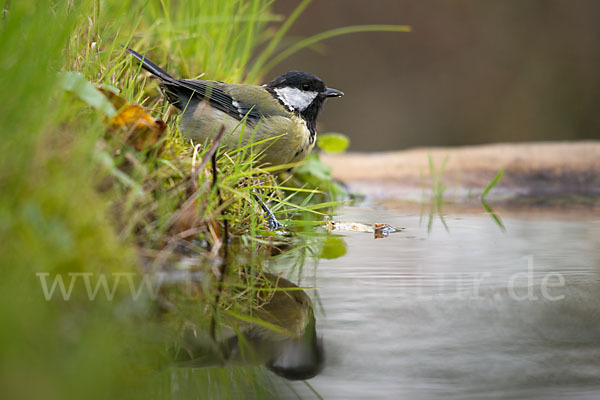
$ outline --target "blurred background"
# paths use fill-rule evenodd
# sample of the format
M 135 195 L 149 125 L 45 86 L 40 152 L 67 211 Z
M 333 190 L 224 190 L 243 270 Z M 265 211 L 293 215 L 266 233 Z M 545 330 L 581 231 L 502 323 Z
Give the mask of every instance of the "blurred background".
M 351 151 L 395 150 L 419 146 L 450 146 L 496 142 L 588 139 L 600 137 L 600 40 L 600 0 L 523 0 L 519 1 L 445 0 L 374 0 L 368 1 L 322 0 L 313 2 L 301 16 L 290 32 L 289 41 L 338 27 L 356 24 L 406 24 L 412 26 L 412 33 L 361 33 L 330 39 L 315 48 L 298 53 L 276 67 L 268 77 L 293 69 L 310 71 L 319 76 L 330 86 L 344 91 L 347 95 L 341 100 L 328 101 L 321 119 L 320 132 L 338 131 L 351 137 Z M 298 2 L 276 1 L 273 6 L 276 13 L 288 16 Z

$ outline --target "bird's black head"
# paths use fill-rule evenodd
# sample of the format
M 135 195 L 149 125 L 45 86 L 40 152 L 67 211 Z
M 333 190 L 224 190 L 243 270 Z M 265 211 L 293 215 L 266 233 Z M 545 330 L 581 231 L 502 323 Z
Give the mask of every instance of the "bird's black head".
M 334 89 L 327 88 L 323 81 L 316 76 L 309 73 L 296 71 L 292 71 L 283 74 L 263 86 L 287 109 L 300 115 L 305 119 L 309 128 L 313 134 L 316 126 L 316 119 L 321 109 L 326 98 L 331 97 L 342 97 L 344 92 Z

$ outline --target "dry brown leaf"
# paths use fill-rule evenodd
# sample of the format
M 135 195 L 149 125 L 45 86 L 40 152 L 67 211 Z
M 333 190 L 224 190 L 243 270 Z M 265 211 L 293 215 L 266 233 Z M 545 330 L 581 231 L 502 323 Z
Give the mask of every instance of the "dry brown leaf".
M 109 118 L 109 133 L 112 138 L 116 138 L 123 144 L 129 144 L 138 152 L 156 145 L 166 130 L 166 123 L 160 119 L 152 118 L 146 109 L 139 105 L 133 104 L 129 104 L 123 98 L 111 91 L 100 88 L 97 89 L 103 93 L 119 112 L 113 117 Z M 162 151 L 162 144 L 158 151 Z
M 159 119 L 153 119 L 144 108 L 138 105 L 127 105 L 115 116 L 110 119 L 110 127 L 112 131 L 121 130 L 126 133 L 125 142 L 133 146 L 138 151 L 154 146 L 162 136 L 166 128 L 165 122 Z

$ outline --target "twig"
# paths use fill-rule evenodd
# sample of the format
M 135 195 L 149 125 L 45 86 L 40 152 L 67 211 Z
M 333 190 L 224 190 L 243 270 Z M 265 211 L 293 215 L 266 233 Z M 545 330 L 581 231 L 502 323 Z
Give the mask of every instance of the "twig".
M 214 306 L 210 327 L 210 335 L 214 343 L 216 343 L 216 316 L 222 291 L 223 287 L 224 278 L 227 271 L 229 232 L 228 231 L 228 220 L 224 218 L 224 225 L 223 234 L 221 240 L 223 244 L 223 261 L 219 268 L 219 274 L 217 287 L 217 291 L 215 295 Z M 223 200 L 218 185 L 218 174 L 216 154 L 216 148 L 214 152 L 212 147 L 205 156 L 205 160 L 210 153 L 212 160 L 212 169 L 213 177 L 212 186 L 216 191 L 219 202 L 219 207 L 223 206 Z M 219 140 L 224 131 L 224 125 L 217 137 Z M 222 354 L 219 354 L 223 363 L 224 359 Z M 205 161 L 204 159 L 201 165 L 205 165 Z

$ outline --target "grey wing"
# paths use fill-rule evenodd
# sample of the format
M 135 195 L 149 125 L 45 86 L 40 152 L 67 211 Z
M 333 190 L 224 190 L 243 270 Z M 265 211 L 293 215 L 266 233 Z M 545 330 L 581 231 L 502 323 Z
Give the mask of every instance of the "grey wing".
M 263 116 L 255 109 L 254 105 L 235 100 L 220 87 L 223 83 L 211 81 L 191 80 L 184 79 L 178 81 L 180 88 L 188 89 L 187 98 L 195 97 L 201 100 L 208 100 L 212 106 L 239 120 L 247 116 L 247 121 L 255 123 Z

